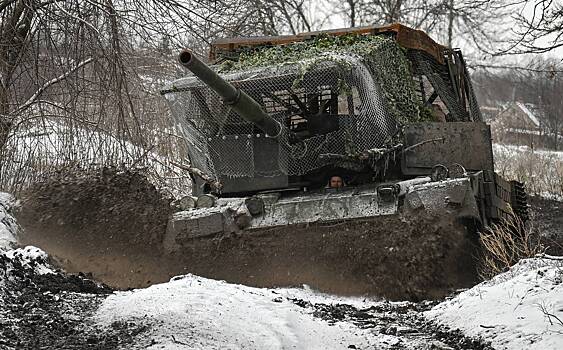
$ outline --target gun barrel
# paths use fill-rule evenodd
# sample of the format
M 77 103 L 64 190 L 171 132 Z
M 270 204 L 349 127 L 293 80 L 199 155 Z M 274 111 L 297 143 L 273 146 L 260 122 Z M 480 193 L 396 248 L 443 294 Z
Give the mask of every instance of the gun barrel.
M 230 105 L 243 118 L 249 122 L 253 123 L 270 137 L 279 137 L 282 127 L 278 122 L 267 114 L 262 108 L 262 106 L 246 93 L 222 78 L 208 66 L 197 58 L 190 50 L 183 50 L 179 56 L 179 62 L 219 95 L 221 96 L 225 104 Z

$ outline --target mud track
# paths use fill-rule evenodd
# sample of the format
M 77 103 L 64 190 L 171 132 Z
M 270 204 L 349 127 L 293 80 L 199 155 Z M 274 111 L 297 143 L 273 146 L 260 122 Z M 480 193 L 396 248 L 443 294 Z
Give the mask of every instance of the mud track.
M 397 349 L 410 349 L 414 348 L 421 349 L 494 350 L 490 343 L 484 339 L 467 337 L 459 330 L 453 330 L 443 325 L 439 325 L 423 317 L 422 312 L 430 310 L 437 302 L 406 303 L 394 304 L 396 303 L 383 302 L 367 308 L 359 308 L 345 304 L 334 304 L 312 303 L 299 299 L 291 299 L 292 302 L 301 307 L 312 311 L 313 316 L 320 318 L 333 324 L 339 322 L 349 322 L 363 329 L 373 329 L 374 334 L 392 336 L 397 342 L 390 348 Z M 357 348 L 353 346 L 348 348 Z
M 23 198 L 22 209 L 17 218 L 24 231 L 19 242 L 38 246 L 46 251 L 68 272 L 85 272 L 115 288 L 123 289 L 142 287 L 166 281 L 175 275 L 193 273 L 201 276 L 261 287 L 297 286 L 306 284 L 323 291 L 346 295 L 375 295 L 397 300 L 415 300 L 440 298 L 457 288 L 468 287 L 477 282 L 474 237 L 450 217 L 429 217 L 424 212 L 382 217 L 375 220 L 280 228 L 178 242 L 180 249 L 173 254 L 164 251 L 162 244 L 170 211 L 170 201 L 162 195 L 139 174 L 106 169 L 99 174 L 61 174 L 31 188 Z
M 39 257 L 25 265 L 16 253 L 15 258 L 9 258 L 0 251 L 0 350 L 23 349 L 95 349 L 104 350 L 115 349 L 120 345 L 130 343 L 137 334 L 144 331 L 147 327 L 131 323 L 116 322 L 107 327 L 101 327 L 85 321 L 94 313 L 98 306 L 112 290 L 106 286 L 97 284 L 81 275 L 70 275 L 58 272 L 39 274 L 34 269 L 35 265 L 48 266 L 47 262 Z

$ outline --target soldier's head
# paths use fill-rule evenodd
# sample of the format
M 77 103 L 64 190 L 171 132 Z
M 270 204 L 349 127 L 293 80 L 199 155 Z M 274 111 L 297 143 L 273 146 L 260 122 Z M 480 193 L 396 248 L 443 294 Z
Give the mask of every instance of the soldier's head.
M 329 188 L 340 188 L 344 186 L 344 182 L 342 177 L 337 175 L 335 175 L 330 177 L 328 185 Z

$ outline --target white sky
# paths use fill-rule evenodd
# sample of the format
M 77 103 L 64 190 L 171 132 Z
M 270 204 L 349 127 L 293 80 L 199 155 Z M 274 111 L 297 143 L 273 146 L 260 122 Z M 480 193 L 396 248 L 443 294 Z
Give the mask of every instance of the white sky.
M 321 22 L 323 22 L 322 29 L 343 28 L 348 26 L 347 19 L 345 14 L 339 15 L 334 13 L 334 7 L 330 5 L 328 0 L 317 0 L 310 16 Z M 487 62 L 492 63 L 490 62 L 513 64 L 518 64 L 522 65 L 536 55 L 509 55 L 498 58 L 491 59 L 490 57 L 485 58 Z M 552 57 L 561 59 L 563 62 L 563 46 L 541 56 Z M 470 45 L 461 43 L 459 36 L 457 39 L 458 44 L 467 56 L 476 51 Z M 527 17 L 531 17 L 533 14 L 533 5 L 535 1 L 532 0 L 524 9 L 523 14 Z M 563 4 L 563 0 L 554 0 L 553 4 Z M 548 44 L 548 40 L 542 40 L 539 44 L 543 45 Z M 326 17 L 326 13 L 333 13 L 327 20 Z M 438 38 L 432 36 L 435 40 L 439 42 Z

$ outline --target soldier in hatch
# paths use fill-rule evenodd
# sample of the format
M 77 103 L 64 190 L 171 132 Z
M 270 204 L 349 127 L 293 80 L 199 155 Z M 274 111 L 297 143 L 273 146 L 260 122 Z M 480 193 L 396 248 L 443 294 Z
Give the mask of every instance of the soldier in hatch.
M 342 177 L 337 175 L 333 175 L 335 176 L 331 176 L 328 183 L 328 188 L 340 188 L 344 187 L 344 181 Z

